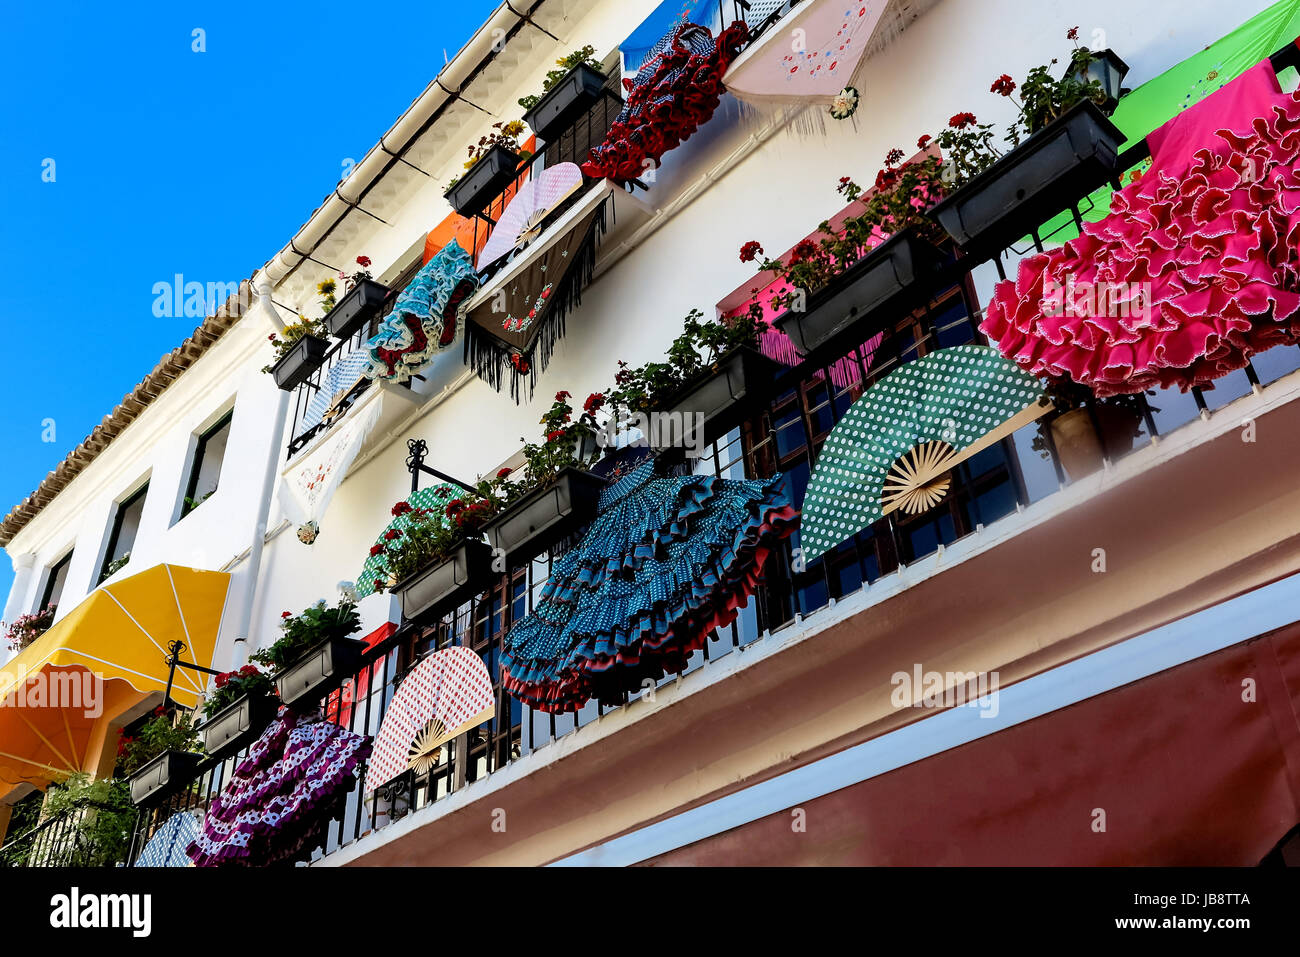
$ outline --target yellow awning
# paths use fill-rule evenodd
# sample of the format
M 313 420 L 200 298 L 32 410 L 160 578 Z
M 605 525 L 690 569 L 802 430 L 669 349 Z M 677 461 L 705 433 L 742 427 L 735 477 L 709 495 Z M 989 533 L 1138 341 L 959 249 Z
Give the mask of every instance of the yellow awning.
M 165 691 L 169 672 L 167 661 L 171 644 L 179 639 L 185 646 L 180 659 L 210 668 L 224 611 L 230 574 L 161 564 L 97 590 L 0 670 L 0 781 L 48 779 L 54 774 L 85 769 L 86 752 L 100 723 L 117 716 L 102 711 L 102 701 L 87 701 L 93 675 L 109 682 L 125 682 L 140 693 Z M 177 667 L 171 695 L 179 704 L 197 706 L 207 681 L 205 674 Z

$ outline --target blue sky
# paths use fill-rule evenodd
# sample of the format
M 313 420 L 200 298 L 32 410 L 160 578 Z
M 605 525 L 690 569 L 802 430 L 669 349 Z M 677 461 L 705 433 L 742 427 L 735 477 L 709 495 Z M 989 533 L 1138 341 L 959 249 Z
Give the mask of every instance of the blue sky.
M 0 314 L 9 356 L 0 437 L 6 460 L 0 475 L 0 514 L 19 502 L 199 322 L 192 318 L 154 318 L 152 285 L 179 274 L 208 283 L 245 279 L 285 243 L 340 179 L 345 159 L 359 160 L 497 5 L 495 0 L 459 0 L 455 4 L 390 0 L 382 5 L 302 1 L 295 3 L 8 4 L 0 34 L 0 256 L 7 265 Z M 9 561 L 0 559 L 0 594 L 7 595 L 12 575 Z M 195 29 L 203 30 L 204 52 L 193 51 Z M 49 160 L 53 160 L 53 182 L 43 181 Z

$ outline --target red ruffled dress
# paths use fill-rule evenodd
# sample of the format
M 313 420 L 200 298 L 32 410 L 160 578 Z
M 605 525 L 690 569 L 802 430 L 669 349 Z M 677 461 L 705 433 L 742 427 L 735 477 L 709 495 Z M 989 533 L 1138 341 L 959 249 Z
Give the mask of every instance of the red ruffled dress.
M 1297 278 L 1300 230 L 1300 97 L 1281 93 L 1271 65 L 1266 60 L 1148 135 L 1153 165 L 1140 179 L 1113 195 L 1109 217 L 1085 226 L 1078 238 L 1021 262 L 1016 280 L 998 283 L 981 328 L 1005 355 L 1033 374 L 1070 378 L 1104 396 L 1177 385 L 1185 391 L 1245 366 L 1253 354 L 1300 339 L 1300 283 Z
M 623 82 L 629 95 L 601 145 L 593 149 L 582 170 L 588 176 L 625 182 L 643 176 L 648 169 L 658 168 L 660 156 L 678 146 L 713 116 L 723 91 L 722 77 L 748 36 L 748 29 L 742 21 L 731 24 L 714 39 L 706 29 L 684 21 L 654 47 L 634 80 Z

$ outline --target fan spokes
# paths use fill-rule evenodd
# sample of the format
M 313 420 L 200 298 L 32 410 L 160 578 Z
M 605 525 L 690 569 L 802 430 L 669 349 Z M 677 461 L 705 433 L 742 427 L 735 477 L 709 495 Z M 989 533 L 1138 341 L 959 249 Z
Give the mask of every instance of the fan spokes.
M 934 440 L 915 446 L 896 461 L 885 478 L 881 496 L 882 513 L 887 514 L 899 509 L 910 515 L 919 514 L 933 507 L 945 497 L 951 485 L 950 469 L 960 460 L 957 452 L 945 442 Z
M 436 767 L 439 762 L 442 749 L 441 742 L 446 734 L 446 727 L 440 719 L 435 718 L 427 722 L 412 742 L 409 754 L 409 765 L 419 776 Z

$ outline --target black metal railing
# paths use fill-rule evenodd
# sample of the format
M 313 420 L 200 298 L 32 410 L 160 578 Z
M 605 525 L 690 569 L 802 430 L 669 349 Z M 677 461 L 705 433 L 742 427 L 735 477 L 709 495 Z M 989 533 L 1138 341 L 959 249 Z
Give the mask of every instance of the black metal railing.
M 483 658 L 495 684 L 498 716 L 450 743 L 437 767 L 423 776 L 408 775 L 368 792 L 362 767 L 359 786 L 316 855 L 332 853 L 579 728 L 620 705 L 590 702 L 577 713 L 555 716 L 525 708 L 501 689 L 499 671 L 502 642 L 514 622 L 529 614 L 550 572 L 553 555 L 544 555 L 503 575 L 493 587 L 431 626 L 406 625 L 367 653 L 345 701 L 338 697 L 328 707 L 331 719 L 359 733 L 375 734 L 401 677 L 427 652 L 454 644 L 469 646 Z M 752 603 L 685 664 L 684 675 L 856 592 L 1069 486 L 1072 482 L 1044 420 L 1026 426 L 957 466 L 944 501 L 917 516 L 892 513 L 807 565 L 793 560 L 800 540 L 798 532 L 770 557 Z M 788 476 L 796 504 L 801 502 L 822 443 L 854 401 L 889 372 L 939 349 L 967 343 L 987 343 L 978 328 L 982 314 L 969 272 L 984 261 L 951 255 L 929 300 L 835 357 L 802 362 L 782 373 L 766 407 L 742 427 L 708 448 L 695 470 L 728 478 L 764 478 L 779 471 Z M 1217 380 L 1212 390 L 1161 390 L 1149 401 L 1142 397 L 1136 434 L 1119 441 L 1100 426 L 1096 403 L 1086 403 L 1089 426 L 1106 466 L 1140 449 L 1160 437 L 1300 368 L 1300 347 L 1280 347 L 1258 355 L 1246 367 Z M 197 785 L 194 794 L 211 795 L 219 776 Z M 1055 218 L 1061 210 L 1043 210 L 1042 223 Z
M 0 847 L 0 867 L 99 867 L 118 866 L 127 860 L 129 841 L 136 815 L 134 811 L 84 799 L 76 803 L 59 814 L 44 821 Z
M 542 144 L 520 168 L 518 175 L 487 207 L 480 216 L 472 217 L 470 252 L 475 256 L 520 186 L 530 177 L 561 162 L 583 163 L 592 147 L 601 143 L 624 103 L 612 88 L 606 87 L 596 102 L 551 142 Z M 325 432 L 373 385 L 364 377 L 350 385 L 345 395 L 330 396 L 325 404 L 330 414 L 322 420 L 309 415 L 313 402 L 327 382 L 329 374 L 337 365 L 362 348 L 377 329 L 377 324 L 390 313 L 400 292 L 415 276 L 423 263 L 417 259 L 391 285 L 392 290 L 378 319 L 346 339 L 336 341 L 327 352 L 325 361 L 292 395 L 293 410 L 287 456 L 292 457 Z M 542 224 L 543 230 L 581 198 L 584 191 L 578 190 L 553 209 Z M 484 281 L 508 262 L 508 258 L 488 266 L 479 277 Z

